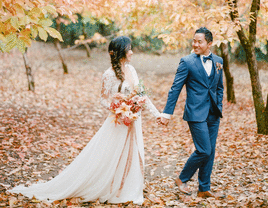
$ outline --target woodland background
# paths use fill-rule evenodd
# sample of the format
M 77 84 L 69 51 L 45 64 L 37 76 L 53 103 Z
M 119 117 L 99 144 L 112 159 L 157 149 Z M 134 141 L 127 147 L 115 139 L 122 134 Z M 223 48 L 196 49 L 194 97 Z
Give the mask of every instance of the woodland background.
M 98 6 L 99 15 L 88 15 L 88 11 L 76 13 L 74 5 L 70 6 L 64 1 L 54 1 L 54 6 L 46 5 L 46 11 L 52 15 L 45 15 L 38 10 L 41 1 L 18 1 L 23 9 L 25 17 L 38 18 L 38 24 L 30 21 L 16 23 L 16 17 L 20 20 L 21 13 L 11 12 L 12 17 L 7 18 L 9 9 L 8 4 L 12 6 L 12 1 L 1 1 L 0 46 L 2 52 L 0 56 L 0 136 L 1 143 L 0 184 L 0 207 L 138 207 L 130 203 L 115 205 L 97 203 L 81 203 L 79 199 L 67 199 L 50 204 L 18 195 L 12 195 L 5 192 L 12 186 L 27 182 L 29 184 L 54 177 L 73 160 L 99 129 L 108 114 L 99 104 L 101 80 L 102 73 L 111 65 L 107 49 L 109 41 L 117 35 L 126 34 L 132 38 L 134 54 L 131 63 L 136 69 L 139 76 L 151 91 L 151 100 L 161 112 L 164 108 L 168 91 L 171 85 L 181 57 L 190 53 L 191 32 L 191 21 L 184 16 L 187 12 L 180 9 L 175 0 L 172 6 L 178 9 L 177 15 L 182 15 L 177 22 L 178 28 L 183 21 L 189 27 L 177 34 L 166 28 L 163 34 L 159 32 L 157 25 L 152 25 L 158 6 L 157 1 L 137 1 L 137 7 L 130 11 L 131 15 L 120 27 L 118 12 L 109 12 L 102 1 L 98 1 L 100 6 L 91 2 L 89 6 Z M 264 133 L 260 134 L 256 120 L 256 107 L 252 89 L 252 77 L 249 68 L 247 51 L 234 34 L 228 33 L 227 41 L 218 37 L 224 33 L 218 34 L 216 30 L 214 52 L 222 56 L 222 43 L 226 44 L 227 48 L 230 73 L 233 78 L 233 87 L 236 100 L 230 100 L 227 96 L 227 80 L 224 76 L 225 91 L 223 103 L 223 117 L 221 121 L 212 180 L 212 190 L 221 191 L 226 194 L 227 198 L 222 200 L 197 198 L 197 175 L 189 184 L 194 191 L 192 197 L 180 194 L 173 180 L 182 169 L 184 164 L 194 148 L 187 124 L 182 118 L 185 99 L 185 88 L 178 101 L 175 113 L 168 127 L 158 126 L 148 111 L 143 111 L 143 129 L 145 148 L 145 182 L 144 191 L 145 203 L 140 207 L 268 207 L 268 137 Z M 268 94 L 267 40 L 260 34 L 265 33 L 265 20 L 261 12 L 268 7 L 267 1 L 262 1 L 260 15 L 264 22 L 259 21 L 262 29 L 257 35 L 258 44 L 253 41 L 257 70 L 263 96 Z M 197 8 L 208 8 L 209 2 L 188 1 Z M 242 22 L 243 31 L 250 28 L 251 22 Z M 250 9 L 254 2 L 240 1 L 241 4 L 246 2 L 245 7 Z M 29 2 L 36 2 L 28 14 Z M 219 3 L 215 8 L 223 10 L 224 6 Z M 145 31 L 138 24 L 149 26 Z M 192 15 L 192 19 L 199 18 L 201 14 Z M 170 5 L 163 0 L 163 8 Z M 168 24 L 163 20 L 161 24 Z M 15 39 L 16 30 L 19 31 Z M 222 24 L 220 28 L 226 28 Z M 198 27 L 197 23 L 193 28 Z M 62 40 L 61 44 L 57 39 Z M 138 12 L 134 9 L 139 8 Z

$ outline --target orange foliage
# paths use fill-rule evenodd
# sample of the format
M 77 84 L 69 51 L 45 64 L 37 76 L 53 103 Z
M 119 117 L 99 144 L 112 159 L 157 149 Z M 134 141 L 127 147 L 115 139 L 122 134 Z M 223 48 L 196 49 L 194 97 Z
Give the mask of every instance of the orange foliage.
M 218 45 L 222 42 L 230 42 L 232 46 L 237 39 L 236 32 L 242 27 L 247 29 L 251 18 L 250 8 L 251 4 L 251 0 L 242 0 L 238 1 L 238 10 L 240 17 L 233 22 L 230 18 L 230 8 L 225 0 L 214 1 L 212 0 L 123 0 L 120 1 L 116 0 L 94 0 L 75 0 L 71 1 L 67 0 L 19 0 L 15 1 L 11 0 L 1 0 L 0 5 L 0 48 L 3 52 L 7 52 L 17 46 L 22 52 L 31 45 L 31 39 L 34 39 L 38 34 L 41 39 L 46 40 L 49 34 L 52 36 L 61 40 L 61 35 L 55 30 L 50 28 L 52 21 L 48 18 L 58 16 L 56 15 L 66 16 L 76 22 L 76 17 L 75 13 L 80 13 L 83 17 L 100 19 L 105 25 L 115 21 L 120 28 L 120 34 L 131 34 L 135 36 L 142 34 L 150 34 L 152 30 L 161 35 L 160 36 L 169 47 L 166 49 L 183 48 L 188 47 L 193 34 L 196 29 L 201 26 L 206 26 L 212 31 L 215 37 L 214 44 Z M 258 17 L 257 40 L 256 44 L 260 47 L 266 42 L 268 30 L 268 19 L 267 15 L 268 9 L 268 1 L 262 0 Z M 26 29 L 30 29 L 31 33 L 22 36 L 21 32 Z

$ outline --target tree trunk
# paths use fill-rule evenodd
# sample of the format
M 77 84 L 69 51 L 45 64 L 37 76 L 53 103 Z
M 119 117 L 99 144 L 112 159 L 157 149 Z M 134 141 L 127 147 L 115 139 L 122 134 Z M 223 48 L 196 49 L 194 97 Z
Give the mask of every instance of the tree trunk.
M 221 43 L 220 47 L 221 51 L 221 55 L 223 59 L 223 67 L 225 75 L 227 88 L 227 98 L 228 102 L 232 103 L 236 103 L 236 99 L 235 96 L 233 80 L 234 80 L 232 75 L 230 71 L 229 62 L 228 52 L 228 48 L 227 44 Z
M 35 89 L 34 77 L 33 79 L 33 77 L 31 68 L 27 55 L 27 49 L 26 47 L 25 53 L 23 55 L 24 62 L 26 70 L 26 73 L 28 81 L 28 90 L 32 91 L 33 93 Z
M 64 60 L 63 55 L 61 51 L 61 48 L 59 40 L 56 37 L 54 40 L 54 43 L 59 54 L 60 60 L 61 58 L 62 65 L 64 72 L 64 74 L 68 74 L 68 70 L 67 65 Z M 56 27 L 57 31 L 61 32 L 60 31 L 60 23 L 59 18 L 60 18 L 59 16 L 56 20 Z
M 90 48 L 88 44 L 89 43 L 84 43 L 86 44 L 82 44 L 85 46 L 87 54 L 87 57 L 90 58 Z M 85 38 L 86 41 L 87 38 L 87 34 L 85 30 L 85 26 L 86 26 L 84 22 L 82 20 L 82 26 L 83 34 Z
M 266 127 L 266 135 L 268 135 L 268 95 L 267 93 L 267 97 L 266 106 L 265 113 Z
M 254 104 L 255 110 L 258 133 L 261 134 L 268 134 L 268 127 L 265 114 L 265 108 L 264 101 L 262 95 L 262 90 L 260 82 L 256 56 L 255 50 L 255 46 L 257 29 L 257 18 L 258 12 L 260 8 L 260 0 L 252 0 L 251 7 L 251 18 L 249 28 L 249 36 L 247 37 L 245 33 L 244 28 L 239 24 L 240 28 L 237 32 L 240 41 L 246 53 L 246 59 L 250 75 L 252 90 Z M 239 21 L 239 15 L 237 5 L 237 0 L 229 0 L 228 3 L 230 7 L 230 15 L 233 22 Z
M 256 54 L 255 53 L 254 46 L 250 45 L 252 46 L 247 48 L 244 47 L 245 51 L 246 51 L 247 63 L 250 75 L 252 90 L 253 97 L 255 109 L 257 123 L 258 133 L 261 134 L 265 134 L 267 131 L 268 126 L 266 126 L 265 118 L 265 114 L 264 113 L 265 109 L 264 100 L 262 94 L 262 90 L 259 77 L 259 72 L 257 66 Z
M 88 44 L 89 43 L 84 43 L 86 44 L 82 44 L 85 46 L 87 54 L 87 57 L 90 58 L 90 48 Z
M 268 63 L 268 40 L 266 40 L 266 60 Z

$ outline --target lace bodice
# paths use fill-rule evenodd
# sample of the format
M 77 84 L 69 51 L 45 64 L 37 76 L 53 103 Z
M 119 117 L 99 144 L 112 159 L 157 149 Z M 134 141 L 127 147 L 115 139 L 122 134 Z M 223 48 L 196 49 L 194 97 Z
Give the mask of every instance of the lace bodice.
M 102 82 L 101 97 L 100 101 L 103 106 L 108 109 L 110 106 L 111 100 L 114 94 L 118 92 L 118 88 L 121 82 L 116 76 L 114 71 L 111 66 L 110 68 L 105 71 L 102 77 Z M 126 67 L 129 73 L 128 72 L 128 77 L 131 83 L 130 83 L 126 80 L 122 83 L 121 93 L 128 95 L 132 90 L 133 86 L 131 88 L 131 84 L 135 86 L 139 84 L 139 80 L 136 71 L 134 67 L 128 64 Z M 146 95 L 146 107 L 155 117 L 159 117 L 160 115 L 159 111 L 156 108 L 152 103 L 148 97 Z

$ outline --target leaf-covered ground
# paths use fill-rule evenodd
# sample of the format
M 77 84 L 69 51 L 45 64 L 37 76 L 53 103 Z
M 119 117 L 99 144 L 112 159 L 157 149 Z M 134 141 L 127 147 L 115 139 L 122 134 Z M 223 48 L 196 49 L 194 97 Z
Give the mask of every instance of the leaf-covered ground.
M 28 56 L 31 62 L 34 74 L 36 89 L 34 94 L 27 90 L 27 80 L 21 54 L 15 51 L 9 54 L 1 54 L 0 61 L 0 134 L 1 147 L 0 178 L 0 207 L 268 207 L 268 137 L 256 134 L 256 126 L 249 75 L 246 66 L 232 65 L 232 72 L 234 77 L 237 105 L 227 103 L 225 94 L 223 114 L 218 139 L 214 169 L 212 175 L 212 190 L 223 192 L 227 197 L 222 200 L 197 198 L 197 175 L 188 183 L 193 192 L 190 197 L 180 193 L 174 184 L 174 180 L 182 169 L 184 164 L 194 148 L 186 121 L 182 120 L 183 109 L 185 100 L 185 89 L 181 94 L 173 117 L 168 127 L 157 126 L 153 117 L 145 110 L 143 114 L 143 128 L 146 160 L 144 193 L 145 201 L 143 206 L 137 206 L 130 203 L 116 205 L 102 204 L 98 202 L 86 203 L 80 203 L 78 199 L 72 199 L 64 200 L 50 204 L 18 195 L 11 195 L 5 191 L 13 186 L 23 183 L 30 184 L 40 180 L 48 180 L 56 175 L 73 160 L 99 129 L 106 117 L 108 112 L 99 105 L 99 100 L 102 72 L 109 67 L 109 58 L 107 52 L 100 49 L 93 50 L 91 58 L 86 58 L 85 50 L 64 51 L 70 74 L 64 75 L 56 51 L 52 45 L 40 43 L 35 43 L 29 50 Z M 146 86 L 151 89 L 151 100 L 161 112 L 164 107 L 168 91 L 172 83 L 180 55 L 168 55 L 156 56 L 145 54 L 134 54 L 132 64 L 137 69 L 139 76 L 143 79 Z M 268 70 L 260 70 L 263 93 L 265 100 L 268 92 Z

